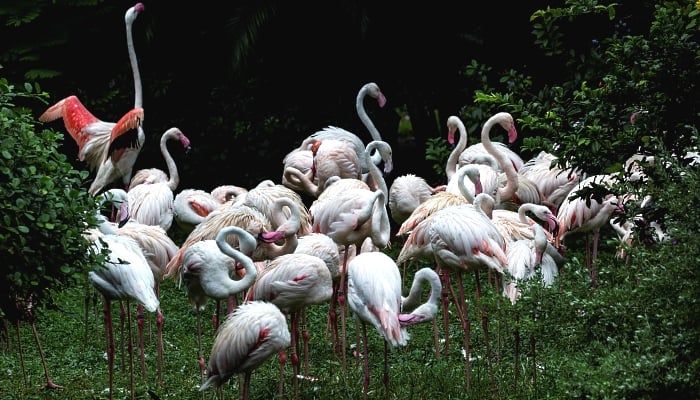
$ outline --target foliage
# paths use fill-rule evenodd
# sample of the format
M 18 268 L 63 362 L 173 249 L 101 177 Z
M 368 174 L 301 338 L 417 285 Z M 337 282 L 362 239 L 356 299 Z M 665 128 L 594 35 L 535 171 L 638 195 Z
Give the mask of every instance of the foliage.
M 0 206 L 3 220 L 0 229 L 0 251 L 3 255 L 3 266 L 0 278 L 2 289 L 2 298 L 0 305 L 4 314 L 11 313 L 17 300 L 28 301 L 37 306 L 47 299 L 50 305 L 53 293 L 75 284 L 92 264 L 93 258 L 88 252 L 88 241 L 82 236 L 87 226 L 95 226 L 95 204 L 84 188 L 87 173 L 74 170 L 63 154 L 58 151 L 62 135 L 49 131 L 35 132 L 33 116 L 16 102 L 41 100 L 48 97 L 27 83 L 22 87 L 17 87 L 0 78 L 0 128 L 3 133 L 0 143 Z

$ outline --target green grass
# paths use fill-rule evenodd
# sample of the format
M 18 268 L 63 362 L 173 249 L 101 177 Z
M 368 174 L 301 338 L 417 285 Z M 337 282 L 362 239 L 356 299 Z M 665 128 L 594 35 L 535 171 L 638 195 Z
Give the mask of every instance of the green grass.
M 479 305 L 474 298 L 474 279 L 472 274 L 464 274 L 464 287 L 468 297 L 471 337 L 470 389 L 466 388 L 462 329 L 452 306 L 449 321 L 450 352 L 439 356 L 435 354 L 433 322 L 410 327 L 411 337 L 406 347 L 391 349 L 389 356 L 391 399 L 475 399 L 490 398 L 513 399 L 570 398 L 656 398 L 655 393 L 677 394 L 677 398 L 691 398 L 694 370 L 683 369 L 696 354 L 694 346 L 678 343 L 695 337 L 684 318 L 670 321 L 658 316 L 676 297 L 671 295 L 661 306 L 647 300 L 651 295 L 658 296 L 657 281 L 641 279 L 649 274 L 639 265 L 624 266 L 604 251 L 598 263 L 600 287 L 593 291 L 580 253 L 572 252 L 558 284 L 549 289 L 526 285 L 524 297 L 514 306 L 482 275 L 483 300 Z M 84 320 L 85 288 L 77 287 L 57 294 L 58 310 L 38 309 L 37 325 L 53 382 L 63 386 L 63 390 L 39 390 L 44 383 L 43 372 L 28 323 L 20 325 L 27 381 L 24 380 L 14 329 L 11 325 L 0 358 L 0 399 L 106 399 L 108 383 L 101 297 L 90 301 L 87 327 Z M 158 386 L 156 378 L 155 321 L 153 315 L 147 315 L 147 377 L 142 379 L 137 350 L 135 354 L 136 399 L 186 399 L 203 398 L 197 387 L 201 382 L 197 360 L 196 317 L 194 309 L 188 305 L 185 289 L 170 281 L 161 283 L 161 302 L 165 319 L 163 386 Z M 347 371 L 343 372 L 341 358 L 333 352 L 330 336 L 326 335 L 328 305 L 316 305 L 308 309 L 308 328 L 310 336 L 310 375 L 319 380 L 299 379 L 298 399 L 362 399 L 362 361 L 353 356 L 357 330 L 351 311 L 347 311 Z M 276 399 L 280 364 L 275 355 L 252 374 L 251 399 Z M 370 355 L 370 399 L 385 399 L 383 379 L 383 343 L 372 327 L 368 327 Z M 117 342 L 114 399 L 130 399 L 127 356 L 125 370 L 121 366 L 118 303 L 114 303 L 115 338 Z M 202 317 L 204 355 L 208 359 L 214 333 L 211 319 L 215 304 L 210 301 Z M 284 371 L 284 399 L 295 399 L 290 356 Z M 223 388 L 224 399 L 238 399 L 240 380 L 234 376 Z M 487 349 L 480 311 L 482 305 L 487 312 L 491 357 L 487 358 Z M 436 323 L 442 347 L 445 339 L 440 311 Z M 415 266 L 407 266 L 404 288 L 408 289 Z M 215 390 L 204 392 L 205 399 L 219 398 Z M 672 338 L 679 331 L 684 331 L 684 339 Z M 659 339 L 667 344 L 659 347 Z

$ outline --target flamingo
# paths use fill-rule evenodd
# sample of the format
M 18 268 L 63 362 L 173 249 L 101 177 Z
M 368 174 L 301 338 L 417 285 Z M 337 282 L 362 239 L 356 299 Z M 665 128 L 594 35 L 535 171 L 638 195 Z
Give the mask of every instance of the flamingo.
M 605 174 L 599 174 L 588 177 L 575 186 L 570 193 L 559 206 L 557 217 L 561 224 L 555 240 L 555 247 L 560 248 L 567 236 L 576 232 L 585 234 L 586 240 L 586 265 L 589 270 L 592 287 L 597 287 L 597 278 L 593 263 L 597 257 L 598 243 L 601 228 L 609 221 L 614 214 L 624 212 L 624 197 L 609 192 L 601 201 L 594 199 L 588 199 L 576 196 L 581 189 L 602 185 L 609 186 L 615 183 L 616 179 L 613 175 Z M 589 238 L 591 231 L 594 236 L 591 244 Z
M 292 179 L 285 172 L 287 167 L 297 169 L 300 173 L 305 175 L 311 172 L 313 165 L 313 152 L 308 149 L 299 149 L 297 148 L 288 153 L 283 160 L 283 169 L 282 184 L 293 190 L 301 192 L 306 191 L 306 190 L 299 182 Z
M 130 237 L 138 243 L 144 254 L 154 278 L 156 296 L 160 298 L 159 284 L 162 279 L 165 267 L 178 251 L 178 245 L 168 236 L 166 231 L 159 226 L 143 224 L 135 221 L 122 219 L 117 231 L 117 235 Z M 158 349 L 158 382 L 162 385 L 163 345 L 162 330 L 164 321 L 162 312 L 159 308 L 156 312 L 157 337 Z M 142 305 L 138 303 L 137 307 L 139 338 L 139 345 L 141 352 L 141 365 L 144 380 L 146 376 L 143 327 L 144 323 Z
M 333 126 L 329 126 L 319 131 L 318 131 L 306 138 L 298 148 L 303 150 L 307 149 L 311 143 L 317 140 L 336 139 L 345 141 L 351 144 L 354 148 L 357 154 L 361 164 L 363 173 L 368 173 L 369 166 L 364 155 L 366 148 L 364 142 L 357 135 L 342 128 Z M 369 132 L 373 141 L 382 141 L 381 135 L 367 113 L 364 106 L 364 100 L 367 95 L 376 99 L 380 108 L 386 104 L 386 99 L 384 95 L 377 84 L 373 82 L 369 82 L 362 86 L 357 95 L 356 100 L 356 111 L 360 119 Z M 380 160 L 378 155 L 372 155 L 372 160 L 375 164 L 379 164 Z
M 322 233 L 313 233 L 299 237 L 297 246 L 293 253 L 300 254 L 306 254 L 315 256 L 323 260 L 330 272 L 334 291 L 336 290 L 340 279 L 340 250 L 338 244 L 333 241 L 330 237 Z M 302 325 L 302 338 L 304 342 L 304 356 L 305 376 L 309 375 L 308 367 L 309 363 L 308 359 L 309 355 L 308 343 L 309 337 L 304 325 Z M 332 330 L 332 339 L 334 346 L 339 343 L 336 330 Z M 329 308 L 329 323 L 331 320 L 331 308 Z
M 348 265 L 348 304 L 357 319 L 361 322 L 362 332 L 364 367 L 363 394 L 367 400 L 369 384 L 369 360 L 366 325 L 371 323 L 384 340 L 384 380 L 386 397 L 390 399 L 388 357 L 388 346 L 406 346 L 409 336 L 406 327 L 417 323 L 431 321 L 437 312 L 438 298 L 441 289 L 439 279 L 435 272 L 427 268 L 417 273 L 409 295 L 406 308 L 416 302 L 423 280 L 431 283 L 431 295 L 429 300 L 411 313 L 402 314 L 402 304 L 407 301 L 401 296 L 401 277 L 398 267 L 392 258 L 381 252 L 364 252 L 354 257 Z
M 505 145 L 500 146 L 498 142 L 492 142 L 490 138 L 490 132 L 496 124 L 500 125 L 508 134 L 508 139 L 510 143 L 514 142 L 517 138 L 517 132 L 512 115 L 506 112 L 500 112 L 491 116 L 482 126 L 480 147 L 487 153 L 496 159 L 500 167 L 500 171 L 494 171 L 493 178 L 487 182 L 485 173 L 481 170 L 481 176 L 483 188 L 483 192 L 495 195 L 496 207 L 511 200 L 518 187 L 518 176 L 516 167 L 513 161 L 501 150 Z M 496 172 L 503 172 L 506 177 L 506 182 L 504 186 L 499 185 L 498 175 Z M 458 126 L 463 127 L 461 120 L 457 119 Z M 491 188 L 496 188 L 493 192 Z
M 541 197 L 542 204 L 549 206 L 552 211 L 556 213 L 559 206 L 564 199 L 568 194 L 581 180 L 585 176 L 579 168 L 562 168 L 556 165 L 557 158 L 554 154 L 542 151 L 538 155 L 526 161 L 518 171 L 519 176 L 523 178 L 528 179 L 536 185 Z
M 179 183 L 179 177 L 176 164 L 167 147 L 167 140 L 178 140 L 187 152 L 190 148 L 190 140 L 177 128 L 170 128 L 163 133 L 160 140 L 160 149 L 166 163 L 170 177 L 167 182 L 156 182 L 152 184 L 142 184 L 132 188 L 127 192 L 129 200 L 129 206 L 132 217 L 137 221 L 149 225 L 157 225 L 163 228 L 166 232 L 170 229 L 174 217 L 173 212 L 174 193 Z
M 115 230 L 107 225 L 103 224 L 100 227 L 104 234 L 94 240 L 92 250 L 99 253 L 108 252 L 104 267 L 89 272 L 89 279 L 98 290 L 104 295 L 104 320 L 107 331 L 107 351 L 109 370 L 109 398 L 112 398 L 114 360 L 114 345 L 113 328 L 111 314 L 111 300 L 126 300 L 128 308 L 130 300 L 134 300 L 143 306 L 148 312 L 157 312 L 160 308 L 160 303 L 155 292 L 155 279 L 145 256 L 139 244 L 130 237 L 118 235 Z M 130 379 L 132 399 L 134 395 L 133 354 L 130 350 L 131 360 Z M 131 337 L 131 324 L 129 319 L 128 327 L 129 337 Z
M 240 196 L 248 192 L 247 189 L 239 186 L 228 184 L 218 186 L 211 190 L 211 194 L 221 203 L 226 203 L 230 201 L 234 200 Z
M 392 220 L 398 224 L 402 224 L 420 204 L 427 200 L 434 194 L 447 188 L 443 185 L 434 188 L 428 184 L 425 179 L 414 174 L 409 173 L 395 178 L 390 187 L 388 204 Z
M 512 304 L 515 304 L 521 295 L 518 283 L 533 278 L 539 268 L 541 275 L 541 282 L 544 287 L 548 287 L 553 284 L 558 274 L 559 269 L 563 264 L 565 260 L 558 252 L 548 252 L 547 249 L 549 245 L 547 234 L 542 226 L 536 223 L 531 225 L 533 233 L 533 239 L 525 238 L 517 240 L 509 244 L 506 251 L 506 256 L 508 259 L 507 271 L 510 277 L 510 281 L 503 280 L 504 294 L 510 299 Z
M 252 301 L 259 300 L 268 301 L 276 305 L 281 311 L 290 315 L 293 376 L 295 399 L 298 394 L 298 381 L 300 360 L 297 351 L 300 329 L 299 324 L 308 306 L 328 302 L 331 298 L 333 291 L 332 278 L 331 273 L 324 261 L 317 256 L 301 253 L 292 253 L 279 256 L 269 261 L 249 291 L 245 301 Z M 281 370 L 279 393 L 282 394 L 283 388 L 283 376 Z M 281 368 L 284 368 L 285 356 L 280 355 Z
M 226 319 L 217 332 L 212 347 L 207 370 L 207 379 L 198 390 L 203 391 L 211 387 L 218 389 L 235 374 L 244 374 L 244 381 L 240 398 L 246 400 L 250 399 L 250 384 L 252 372 L 259 367 L 271 356 L 279 353 L 291 345 L 291 337 L 284 314 L 272 303 L 260 301 L 255 301 L 239 305 Z
M 201 311 L 204 307 L 208 297 L 220 302 L 246 290 L 253 284 L 257 276 L 257 270 L 252 260 L 248 255 L 252 253 L 257 244 L 255 238 L 248 232 L 236 226 L 222 228 L 215 239 L 199 241 L 188 247 L 183 258 L 184 267 L 181 271 L 180 279 L 187 287 L 189 301 L 195 308 L 197 317 L 198 356 L 200 371 L 204 376 L 204 360 L 202 356 L 201 323 Z M 225 238 L 230 234 L 237 235 L 240 251 L 233 248 Z M 242 278 L 235 280 L 230 277 L 233 272 L 241 269 L 245 271 Z M 219 328 L 218 321 L 218 315 L 215 315 L 215 329 Z M 228 314 L 234 310 L 228 310 Z
M 309 209 L 313 218 L 313 231 L 327 234 L 337 243 L 345 247 L 345 256 L 342 264 L 340 280 L 337 292 L 337 300 L 341 308 L 341 318 L 342 332 L 341 337 L 343 349 L 342 354 L 345 367 L 345 326 L 344 322 L 345 316 L 345 277 L 347 270 L 348 247 L 352 245 L 356 246 L 356 254 L 360 253 L 362 243 L 370 236 L 372 241 L 380 250 L 389 244 L 390 226 L 387 208 L 387 193 L 382 190 L 373 191 L 365 188 L 355 188 L 341 191 L 334 191 L 332 195 L 320 197 L 311 205 Z M 367 144 L 368 153 L 366 157 L 369 158 L 369 152 L 380 142 L 374 141 Z M 334 307 L 333 301 L 330 307 Z
M 318 197 L 326 186 L 326 182 L 330 177 L 335 176 L 342 178 L 349 178 L 362 179 L 362 169 L 359 158 L 357 153 L 350 143 L 341 140 L 333 139 L 314 139 L 311 145 L 311 149 L 313 157 L 312 162 L 312 167 L 306 175 L 310 175 L 309 180 L 319 182 L 316 186 L 310 186 L 315 192 L 306 192 L 313 196 Z M 294 185 L 299 185 L 306 190 L 309 186 L 290 178 L 289 174 L 285 174 L 285 179 L 289 181 L 291 180 Z
M 298 204 L 293 200 L 284 196 L 275 200 L 275 212 L 277 216 L 274 220 L 281 221 L 280 215 L 286 215 L 286 209 L 290 211 L 289 219 L 279 225 L 276 230 L 272 228 L 272 224 L 269 217 L 262 213 L 259 209 L 243 204 L 237 204 L 220 211 L 213 212 L 192 231 L 181 245 L 177 254 L 166 266 L 164 278 L 170 278 L 178 276 L 182 266 L 182 258 L 188 247 L 197 242 L 208 239 L 214 239 L 221 229 L 227 226 L 238 226 L 246 230 L 260 241 L 251 256 L 254 261 L 262 261 L 293 252 L 297 244 L 297 234 L 300 228 L 301 220 Z M 234 236 L 230 236 L 228 240 L 231 245 L 235 247 L 237 243 Z M 275 242 L 284 239 L 284 243 L 279 245 Z
M 474 195 L 465 184 L 465 177 L 467 177 L 474 187 L 476 194 L 480 193 L 482 188 L 479 168 L 473 165 L 467 165 L 457 169 L 457 174 L 453 176 L 451 182 L 458 187 L 459 193 L 452 190 L 448 190 L 436 193 L 416 207 L 416 208 L 401 225 L 398 230 L 396 236 L 403 236 L 408 234 L 422 221 L 431 215 L 436 211 L 449 205 L 464 204 L 471 204 L 474 200 Z
M 144 118 L 142 99 L 142 85 L 133 41 L 132 26 L 139 14 L 146 9 L 140 2 L 126 10 L 125 17 L 127 47 L 133 75 L 135 92 L 134 107 L 116 122 L 106 122 L 99 119 L 87 110 L 77 96 L 71 95 L 59 101 L 47 109 L 38 119 L 42 122 L 50 122 L 62 117 L 66 129 L 78 146 L 78 157 L 80 161 L 85 161 L 91 171 L 97 171 L 96 176 L 89 189 L 89 193 L 94 196 L 100 193 L 110 183 L 121 179 L 124 189 L 128 190 L 133 167 L 145 141 L 145 134 L 141 125 Z
M 406 240 L 397 260 L 399 264 L 414 258 L 427 256 L 432 253 L 440 269 L 457 272 L 459 292 L 459 298 L 455 298 L 457 311 L 465 333 L 466 367 L 466 384 L 470 387 L 469 354 L 469 335 L 470 327 L 461 277 L 462 271 L 473 271 L 476 278 L 476 290 L 477 302 L 481 295 L 479 273 L 482 268 L 502 275 L 507 265 L 506 242 L 485 211 L 493 208 L 494 199 L 485 192 L 476 196 L 474 204 L 465 204 L 446 207 L 437 211 L 417 225 Z M 488 338 L 488 328 L 486 316 L 482 309 L 482 325 L 486 338 Z M 490 353 L 490 348 L 487 344 L 487 353 Z
M 311 232 L 312 219 L 309 211 L 299 194 L 285 186 L 280 184 L 276 184 L 268 185 L 262 184 L 236 197 L 234 205 L 240 205 L 249 206 L 258 209 L 270 219 L 272 229 L 277 229 L 286 223 L 289 218 L 290 211 L 286 211 L 282 213 L 278 212 L 279 207 L 276 203 L 277 199 L 283 198 L 287 198 L 295 203 L 300 219 L 297 235 L 302 236 Z
M 209 192 L 203 190 L 190 188 L 182 190 L 175 195 L 173 203 L 173 218 L 177 225 L 184 232 L 188 234 L 212 212 L 219 208 L 223 203 Z
M 492 211 L 492 220 L 508 243 L 522 239 L 533 239 L 534 235 L 531 228 L 537 222 L 528 216 L 528 213 L 532 213 L 538 220 L 547 224 L 547 240 L 553 242 L 554 240 L 552 232 L 558 232 L 559 226 L 559 221 L 552 211 L 547 206 L 530 203 L 524 203 L 519 207 L 517 212 L 504 209 L 496 209 Z

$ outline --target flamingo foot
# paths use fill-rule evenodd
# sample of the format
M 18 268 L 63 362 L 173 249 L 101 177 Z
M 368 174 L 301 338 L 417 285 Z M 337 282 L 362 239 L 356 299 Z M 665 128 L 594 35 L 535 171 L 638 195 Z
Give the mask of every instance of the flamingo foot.
M 54 389 L 62 389 L 65 387 L 55 384 L 52 380 L 48 379 L 46 383 L 41 389 L 41 390 Z

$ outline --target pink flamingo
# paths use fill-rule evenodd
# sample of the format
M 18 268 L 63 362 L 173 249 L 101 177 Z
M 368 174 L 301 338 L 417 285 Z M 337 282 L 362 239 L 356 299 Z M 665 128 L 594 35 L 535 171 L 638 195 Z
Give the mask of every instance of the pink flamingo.
M 218 389 L 235 374 L 244 374 L 244 381 L 240 398 L 246 400 L 250 399 L 250 385 L 252 372 L 259 367 L 271 356 L 279 353 L 290 346 L 291 340 L 290 334 L 284 314 L 272 303 L 260 301 L 255 301 L 242 304 L 236 308 L 234 312 L 228 316 L 216 334 L 212 347 L 207 370 L 207 379 L 200 387 L 200 392 L 212 387 Z
M 135 97 L 134 108 L 127 113 L 116 123 L 102 121 L 89 112 L 76 96 L 68 96 L 50 107 L 38 118 L 42 122 L 50 122 L 62 117 L 66 129 L 78 146 L 78 159 L 87 163 L 90 171 L 98 171 L 95 178 L 89 189 L 89 193 L 94 196 L 104 190 L 108 184 L 121 179 L 124 189 L 128 190 L 133 167 L 145 141 L 145 134 L 141 126 L 144 116 L 142 97 L 142 87 L 138 64 L 133 42 L 132 27 L 136 18 L 145 8 L 142 3 L 137 3 L 126 11 L 125 20 L 128 52 L 134 80 Z
M 415 275 L 413 284 L 408 297 L 404 299 L 401 294 L 401 278 L 399 270 L 393 259 L 383 252 L 365 252 L 354 257 L 348 265 L 348 305 L 361 323 L 362 333 L 364 368 L 363 391 L 364 399 L 368 398 L 369 378 L 369 360 L 366 325 L 371 324 L 384 339 L 384 382 L 387 399 L 390 398 L 388 358 L 388 346 L 405 346 L 409 338 L 406 326 L 432 320 L 437 312 L 441 287 L 437 274 L 429 268 L 422 269 Z M 431 284 L 431 295 L 426 303 L 418 307 L 411 313 L 401 313 L 405 303 L 406 308 L 416 303 L 424 281 Z
M 331 273 L 323 260 L 316 256 L 302 253 L 294 253 L 279 256 L 269 261 L 249 291 L 245 301 L 263 300 L 277 305 L 280 310 L 290 315 L 291 323 L 291 340 L 292 352 L 291 357 L 293 369 L 295 398 L 298 397 L 298 379 L 300 362 L 297 349 L 300 329 L 299 322 L 306 308 L 310 305 L 327 303 L 331 298 L 333 290 Z M 283 371 L 286 355 L 280 354 L 281 365 L 279 393 L 282 394 L 283 388 Z
M 257 276 L 257 270 L 250 256 L 257 245 L 255 238 L 242 228 L 235 226 L 230 226 L 222 229 L 217 235 L 216 239 L 199 241 L 188 247 L 184 255 L 183 262 L 184 267 L 181 271 L 180 279 L 187 287 L 189 301 L 195 308 L 197 318 L 198 356 L 201 374 L 204 375 L 204 360 L 202 355 L 201 312 L 208 298 L 212 298 L 218 303 L 248 289 L 254 282 Z M 240 250 L 233 248 L 225 238 L 232 234 L 237 236 Z M 235 275 L 239 270 L 244 270 L 243 277 L 236 280 L 232 279 L 230 275 Z
M 132 218 L 141 223 L 148 225 L 156 225 L 161 227 L 167 232 L 170 228 L 174 219 L 173 212 L 174 193 L 179 183 L 179 176 L 175 162 L 167 147 L 168 140 L 178 140 L 187 152 L 190 148 L 190 140 L 177 128 L 170 128 L 161 136 L 160 143 L 160 149 L 168 168 L 169 178 L 166 182 L 157 182 L 150 184 L 141 184 L 132 188 L 127 192 L 129 201 L 129 208 Z
M 597 257 L 598 244 L 600 229 L 609 221 L 613 214 L 624 212 L 624 197 L 611 193 L 607 194 L 601 201 L 594 199 L 588 199 L 576 196 L 579 190 L 596 185 L 605 185 L 610 186 L 616 182 L 616 178 L 612 175 L 603 174 L 588 177 L 580 182 L 570 193 L 559 206 L 557 217 L 561 224 L 555 243 L 556 247 L 560 248 L 566 237 L 573 232 L 584 233 L 586 238 L 586 265 L 589 270 L 592 287 L 597 287 L 597 278 L 593 263 Z M 590 241 L 590 232 L 594 233 L 592 243 Z

